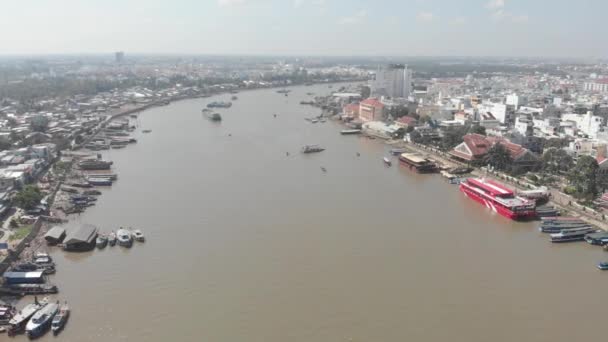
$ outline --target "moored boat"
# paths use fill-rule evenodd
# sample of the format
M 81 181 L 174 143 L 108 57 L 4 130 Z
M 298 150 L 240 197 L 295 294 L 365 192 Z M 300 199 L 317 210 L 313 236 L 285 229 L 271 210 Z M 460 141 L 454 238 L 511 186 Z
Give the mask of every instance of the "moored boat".
M 29 321 L 26 326 L 26 331 L 27 335 L 31 338 L 38 337 L 44 334 L 50 326 L 53 318 L 58 311 L 59 307 L 58 303 L 48 303 L 35 313 Z
M 145 240 L 145 237 L 142 231 L 138 229 L 137 229 L 133 231 L 133 236 L 135 241 L 142 242 L 146 241 Z
M 110 246 L 114 246 L 116 243 L 117 239 L 116 234 L 112 231 L 108 236 L 108 242 Z
M 567 242 L 580 241 L 584 240 L 586 235 L 589 234 L 594 233 L 596 230 L 590 227 L 584 228 L 579 228 L 563 230 L 560 233 L 550 234 L 550 238 L 551 242 L 556 243 Z
M 359 134 L 361 133 L 361 129 L 346 129 L 339 132 L 343 135 L 350 135 Z
M 13 316 L 9 322 L 9 329 L 8 331 L 9 335 L 14 335 L 23 332 L 27 323 L 34 314 L 45 304 L 45 300 L 38 302 L 36 297 L 34 303 L 30 303 L 20 310 Z
M 117 241 L 118 245 L 125 247 L 131 247 L 133 242 L 133 238 L 131 233 L 130 231 L 126 229 L 120 228 L 117 232 Z
M 149 129 L 145 129 L 141 131 L 143 132 L 141 133 L 150 133 L 153 131 Z
M 496 182 L 479 178 L 468 178 L 460 182 L 459 190 L 472 199 L 505 217 L 516 220 L 521 219 L 528 219 L 536 217 L 535 206 L 535 202 L 515 196 L 513 191 Z
M 104 235 L 99 234 L 96 239 L 96 247 L 100 249 L 102 249 L 106 247 L 108 243 L 108 238 Z
M 408 151 L 406 148 L 394 148 L 390 150 L 390 153 L 393 155 L 399 155 Z
M 57 313 L 53 319 L 51 324 L 51 328 L 54 335 L 57 335 L 64 327 L 69 317 L 70 311 L 69 307 L 66 302 L 65 304 L 61 305 L 58 312 Z

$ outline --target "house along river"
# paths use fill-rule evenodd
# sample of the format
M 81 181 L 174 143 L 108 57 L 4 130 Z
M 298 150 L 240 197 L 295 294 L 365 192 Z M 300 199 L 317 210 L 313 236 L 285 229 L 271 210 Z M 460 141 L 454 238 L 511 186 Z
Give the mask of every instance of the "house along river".
M 583 243 L 553 245 L 530 223 L 517 223 L 494 215 L 436 175 L 416 175 L 396 163 L 387 168 L 382 161 L 389 148 L 379 141 L 339 134 L 341 126 L 334 122 L 311 124 L 303 119 L 318 114 L 318 109 L 298 104 L 309 99 L 308 92 L 325 95 L 332 91 L 327 85 L 293 88 L 288 97 L 271 90 L 241 92 L 231 109 L 219 109 L 224 121 L 214 124 L 200 113 L 208 102 L 229 99 L 229 95 L 182 101 L 144 111 L 136 121 L 140 129 L 152 129 L 150 134 L 135 133 L 138 143 L 127 148 L 102 152 L 120 178 L 111 188 L 104 189 L 98 203 L 70 223 L 88 222 L 107 232 L 126 225 L 144 230 L 147 241 L 128 250 L 117 246 L 91 252 L 70 254 L 51 249 L 58 271 L 50 279 L 60 287 L 59 299 L 68 301 L 73 311 L 65 330 L 55 339 L 49 333 L 40 341 L 236 341 L 259 342 L 414 341 L 568 341 L 604 338 L 608 276 L 595 269 L 596 262 L 608 257 L 602 250 Z M 305 144 L 320 144 L 328 149 L 322 153 L 303 155 L 299 151 Z

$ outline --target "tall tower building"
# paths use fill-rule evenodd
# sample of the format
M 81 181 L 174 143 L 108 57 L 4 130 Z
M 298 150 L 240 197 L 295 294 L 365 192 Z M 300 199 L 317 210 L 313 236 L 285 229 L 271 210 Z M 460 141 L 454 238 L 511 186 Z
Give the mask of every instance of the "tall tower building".
M 118 63 L 122 63 L 124 60 L 124 52 L 120 51 L 115 53 L 115 62 Z
M 394 98 L 408 98 L 411 92 L 412 72 L 407 66 L 400 64 L 390 64 L 382 68 L 378 68 L 375 79 L 372 83 L 372 96 L 386 96 Z

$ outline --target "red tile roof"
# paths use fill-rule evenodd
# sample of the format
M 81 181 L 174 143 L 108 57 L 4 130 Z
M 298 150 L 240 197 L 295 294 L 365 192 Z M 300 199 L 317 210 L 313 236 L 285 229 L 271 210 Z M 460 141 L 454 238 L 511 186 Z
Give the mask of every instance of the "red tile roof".
M 502 145 L 509 153 L 512 159 L 515 160 L 524 155 L 528 150 L 520 145 L 511 142 L 503 138 L 497 137 L 488 137 L 478 134 L 468 134 L 463 137 L 463 141 L 471 152 L 471 155 L 467 155 L 455 149 L 451 151 L 451 154 L 464 159 L 471 160 L 478 159 L 487 154 L 490 148 L 496 144 Z
M 369 98 L 367 99 L 362 101 L 361 104 L 364 105 L 380 108 L 380 109 L 384 107 L 384 104 L 383 104 L 378 100 L 374 98 Z

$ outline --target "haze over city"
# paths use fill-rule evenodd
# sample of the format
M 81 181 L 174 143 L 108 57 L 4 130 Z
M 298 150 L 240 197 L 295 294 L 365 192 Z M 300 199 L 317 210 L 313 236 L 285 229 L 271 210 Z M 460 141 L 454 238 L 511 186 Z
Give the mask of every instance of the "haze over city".
M 180 0 L 173 1 L 119 0 L 63 1 L 37 0 L 33 1 L 5 1 L 0 16 L 0 29 L 3 33 L 1 54 L 64 54 L 107 53 L 118 50 L 150 54 L 334 55 L 347 56 L 354 55 L 375 56 L 386 55 L 409 56 L 498 56 L 605 57 L 608 53 L 608 45 L 602 44 L 606 31 L 599 28 L 608 9 L 608 2 L 599 0 L 575 2 L 566 0 L 479 0 L 461 1 L 415 0 Z

